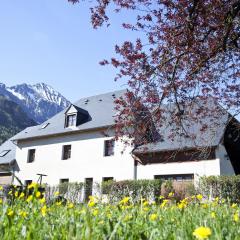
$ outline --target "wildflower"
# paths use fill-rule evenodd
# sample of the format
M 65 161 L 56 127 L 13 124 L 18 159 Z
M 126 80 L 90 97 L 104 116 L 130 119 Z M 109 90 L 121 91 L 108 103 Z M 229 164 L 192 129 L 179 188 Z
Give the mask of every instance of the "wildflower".
M 96 208 L 93 212 L 93 215 L 96 216 L 98 215 L 98 210 Z
M 161 208 L 165 207 L 168 202 L 167 198 L 166 200 L 165 198 L 160 206 Z
M 43 217 L 45 217 L 47 212 L 47 208 L 45 204 L 41 209 L 41 213 Z
M 157 214 L 151 214 L 149 218 L 151 221 L 155 221 L 157 218 Z
M 130 197 L 124 197 L 119 203 L 124 205 L 128 203 L 130 199 Z
M 42 198 L 38 201 L 42 204 L 44 204 L 46 201 L 45 197 Z
M 29 184 L 27 188 L 30 189 L 34 188 L 35 189 L 37 187 L 37 183 L 32 182 L 34 183 Z
M 13 210 L 9 209 L 7 214 L 9 217 L 13 216 L 14 212 Z
M 27 214 L 28 213 L 24 211 L 20 211 L 19 214 L 21 217 L 26 218 Z
M 18 191 L 17 190 L 14 194 L 14 195 L 17 199 L 18 195 Z
M 211 212 L 211 218 L 216 218 L 216 216 L 215 212 Z
M 74 204 L 73 203 L 69 203 L 68 205 L 68 209 L 70 209 L 74 207 Z
M 200 194 L 199 193 L 196 197 L 200 202 L 203 198 L 204 197 Z
M 201 226 L 201 227 L 196 228 L 193 233 L 193 234 L 196 238 L 200 240 L 207 239 L 208 239 L 208 238 L 212 233 L 210 228 Z
M 160 195 L 159 199 L 162 200 L 160 199 L 164 199 L 164 196 Z
M 59 196 L 59 194 L 60 194 L 57 190 L 54 194 L 55 197 Z
M 171 191 L 168 195 L 168 197 L 170 197 L 174 196 L 174 193 L 172 192 Z
M 56 204 L 58 206 L 59 206 L 63 203 L 61 201 L 57 201 Z
M 124 221 L 128 221 L 132 219 L 132 216 L 131 215 L 127 215 L 124 217 Z
M 39 198 L 41 196 L 41 192 L 37 191 L 36 193 L 36 197 Z
M 3 189 L 2 185 L 1 187 L 0 185 L 0 191 L 4 190 Z
M 236 208 L 237 206 L 236 202 L 235 204 L 234 202 L 231 206 L 232 208 Z
M 239 215 L 237 211 L 233 216 L 233 220 L 236 222 L 239 222 Z
M 208 208 L 208 204 L 206 203 L 205 203 L 201 205 L 203 209 L 204 207 L 204 209 Z
M 25 195 L 22 191 L 21 194 L 19 196 L 20 199 L 24 197 Z
M 31 194 L 27 199 L 26 201 L 29 203 L 30 202 L 33 200 L 33 196 Z
M 88 203 L 89 208 L 90 207 L 94 207 L 95 206 L 95 202 L 90 200 Z
M 143 204 L 143 206 L 148 206 L 149 204 L 149 202 L 148 201 L 144 201 Z

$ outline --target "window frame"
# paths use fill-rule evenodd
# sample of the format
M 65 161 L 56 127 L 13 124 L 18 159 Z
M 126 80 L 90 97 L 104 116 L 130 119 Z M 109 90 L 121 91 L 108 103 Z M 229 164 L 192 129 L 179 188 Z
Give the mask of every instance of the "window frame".
M 71 159 L 72 151 L 72 145 L 68 144 L 67 145 L 63 145 L 62 148 L 62 160 L 67 160 Z M 65 151 L 67 147 L 69 147 L 71 148 L 67 150 L 68 152 L 66 153 Z M 70 150 L 70 154 L 69 155 L 69 150 Z M 66 155 L 66 154 L 68 154 L 67 158 Z
M 35 162 L 36 156 L 36 149 L 29 149 L 28 152 L 27 163 L 31 163 Z M 32 158 L 33 156 L 33 160 Z
M 77 125 L 77 113 L 73 113 L 71 114 L 67 114 L 66 117 L 65 127 L 73 127 Z
M 116 155 L 115 154 L 115 150 L 114 152 L 115 148 L 115 140 L 113 139 L 107 139 L 109 140 L 104 140 L 104 157 L 108 157 Z

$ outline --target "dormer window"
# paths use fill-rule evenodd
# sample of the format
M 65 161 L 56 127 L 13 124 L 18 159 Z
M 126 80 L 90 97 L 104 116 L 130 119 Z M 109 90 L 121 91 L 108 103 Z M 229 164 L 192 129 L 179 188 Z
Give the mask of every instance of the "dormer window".
M 85 123 L 90 120 L 90 117 L 87 111 L 74 105 L 71 105 L 67 110 L 65 113 L 65 127 L 75 127 L 80 125 L 81 124 Z
M 71 115 L 67 115 L 66 120 L 66 127 L 76 126 L 77 118 L 77 114 L 73 114 Z

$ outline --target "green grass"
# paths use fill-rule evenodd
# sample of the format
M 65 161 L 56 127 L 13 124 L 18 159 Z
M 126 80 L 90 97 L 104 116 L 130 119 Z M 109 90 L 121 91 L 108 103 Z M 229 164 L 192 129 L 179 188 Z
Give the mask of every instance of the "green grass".
M 78 204 L 68 203 L 64 205 L 60 202 L 56 202 L 48 205 L 41 196 L 36 196 L 37 188 L 33 197 L 28 199 L 24 196 L 19 197 L 19 194 L 12 204 L 5 202 L 0 203 L 0 239 L 56 239 L 91 239 L 95 240 L 100 239 L 165 239 L 179 239 L 183 240 L 190 239 L 240 239 L 240 234 L 239 207 L 217 199 L 211 202 L 206 202 L 201 199 L 201 196 L 195 196 L 184 200 L 180 203 L 176 203 L 172 200 L 173 196 L 168 200 L 161 199 L 159 203 L 150 203 L 144 200 L 138 204 L 133 204 L 130 198 L 125 198 L 117 204 L 99 203 L 101 202 L 92 197 L 88 204 Z M 201 226 L 206 228 L 200 229 L 194 237 L 193 232 Z M 203 237 L 204 232 L 207 232 L 207 238 Z

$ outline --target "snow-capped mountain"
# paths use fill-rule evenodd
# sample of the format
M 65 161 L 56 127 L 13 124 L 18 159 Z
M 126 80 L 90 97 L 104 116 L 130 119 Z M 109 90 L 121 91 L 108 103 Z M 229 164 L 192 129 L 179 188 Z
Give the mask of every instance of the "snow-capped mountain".
M 24 84 L 8 87 L 4 84 L 0 83 L 0 93 L 6 97 L 10 100 L 20 105 L 27 114 L 33 120 L 38 123 L 42 123 L 62 110 L 67 107 L 71 103 L 67 99 L 58 92 L 54 90 L 51 86 L 43 83 L 39 83 L 34 85 Z

